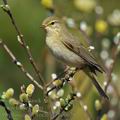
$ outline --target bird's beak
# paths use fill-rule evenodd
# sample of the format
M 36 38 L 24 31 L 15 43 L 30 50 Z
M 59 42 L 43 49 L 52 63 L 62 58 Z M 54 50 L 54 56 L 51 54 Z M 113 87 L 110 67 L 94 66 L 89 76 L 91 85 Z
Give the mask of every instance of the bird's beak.
M 42 28 L 42 29 L 46 27 L 43 25 L 41 25 L 40 28 Z
M 44 29 L 48 26 L 44 24 L 43 24 L 39 27 L 41 28 L 45 28 Z

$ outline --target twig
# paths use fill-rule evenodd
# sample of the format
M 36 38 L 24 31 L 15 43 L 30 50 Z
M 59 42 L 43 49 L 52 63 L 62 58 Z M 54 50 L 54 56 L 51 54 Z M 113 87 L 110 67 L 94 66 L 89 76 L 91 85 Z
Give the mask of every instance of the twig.
M 18 68 L 24 73 L 26 77 L 32 81 L 37 87 L 44 91 L 44 96 L 45 94 L 45 92 L 43 86 L 42 86 L 32 77 L 30 73 L 27 72 L 27 71 L 21 63 L 21 62 L 17 60 L 17 59 L 12 52 L 2 40 L 0 38 L 0 46 L 2 46 L 4 50 L 5 50 L 12 60 L 15 65 L 17 65 Z M 47 107 L 49 104 L 50 103 L 47 103 Z M 50 114 L 50 112 L 48 113 Z M 51 115 L 49 115 L 49 116 L 50 116 Z
M 70 68 L 66 68 L 63 72 L 59 74 L 56 78 L 52 80 L 45 85 L 47 87 L 51 84 L 56 80 L 59 79 L 64 75 L 65 75 Z
M 42 91 L 43 89 L 43 87 L 32 77 L 30 73 L 27 72 L 27 71 L 21 63 L 22 62 L 19 62 L 12 52 L 2 40 L 0 38 L 0 44 L 4 49 L 10 57 L 12 59 L 13 63 L 17 65 L 18 68 L 20 68 L 20 70 L 24 73 L 26 77 L 30 79 L 33 83 L 37 85 L 39 89 L 40 88 Z
M 8 120 L 13 120 L 13 118 L 10 110 L 9 109 L 1 99 L 0 102 L 0 106 L 2 106 L 5 110 L 6 111 Z
M 111 50 L 113 51 L 112 58 L 113 61 L 110 67 L 109 69 L 108 67 L 108 70 L 106 78 L 107 79 L 106 82 L 107 80 L 105 87 L 105 92 L 106 92 L 109 85 L 111 83 L 112 77 L 111 75 L 113 71 L 116 60 L 119 53 L 119 51 L 117 50 L 120 44 L 120 39 L 119 42 L 117 45 L 118 46 L 114 46 L 116 47 Z
M 64 109 L 60 110 L 60 112 L 52 118 L 52 120 L 56 120 L 64 111 Z
M 3 0 L 4 4 L 7 5 L 7 0 Z
M 56 120 L 65 110 L 65 109 L 72 100 L 74 100 L 74 98 L 75 94 L 72 94 L 71 99 L 68 100 L 67 104 L 63 107 L 61 109 L 59 113 L 54 116 L 51 120 Z
M 62 81 L 62 85 L 60 86 L 59 87 L 61 87 L 63 85 L 63 83 L 67 81 L 68 82 L 70 77 L 73 77 L 77 70 L 77 68 L 75 68 L 73 71 L 72 69 L 69 68 L 64 71 L 63 73 L 66 75 L 64 77 L 61 78 L 61 76 L 59 76 L 56 79 L 52 80 L 52 82 L 48 84 L 50 84 L 56 80 L 59 79 Z M 46 95 L 48 95 L 48 93 L 55 89 L 58 88 L 58 86 L 54 86 L 50 90 L 47 91 Z M 66 74 L 65 73 L 66 73 Z
M 31 53 L 31 51 L 29 47 L 25 41 L 23 35 L 20 31 L 13 16 L 9 6 L 7 0 L 3 0 L 4 5 L 2 7 L 3 10 L 7 13 L 11 20 L 12 24 L 14 27 L 17 33 L 18 41 L 25 50 L 29 59 L 30 62 L 33 67 L 33 68 L 35 72 L 42 84 L 43 86 L 44 84 L 44 80 L 35 62 Z
M 24 68 L 23 70 L 23 66 L 19 68 L 21 68 L 21 69 L 29 79 L 35 83 L 39 88 L 43 90 L 45 96 L 45 87 L 44 89 L 45 84 L 44 80 L 35 62 L 32 56 L 31 51 L 28 45 L 27 45 L 25 40 L 24 39 L 23 35 L 18 27 L 14 18 L 11 11 L 9 6 L 7 2 L 7 0 L 3 0 L 4 5 L 2 7 L 3 10 L 7 13 L 11 20 L 12 24 L 16 31 L 17 35 L 18 41 L 23 48 L 24 48 L 29 59 L 29 61 L 33 67 L 34 70 L 42 85 L 41 85 L 36 81 L 34 79 Z M 48 104 L 50 103 L 47 103 L 48 107 L 50 106 Z M 50 111 L 49 113 L 49 118 L 50 116 Z
M 115 92 L 117 97 L 119 98 L 117 99 L 120 99 L 120 95 L 119 90 L 113 82 L 112 85 L 112 86 Z
M 79 100 L 79 102 L 84 111 L 90 120 L 94 120 L 93 119 L 91 115 L 88 110 L 87 106 L 83 103 L 82 98 L 83 97 L 78 97 L 77 95 L 73 93 L 72 95 L 71 93 L 71 98 L 70 98 L 65 106 L 61 108 L 60 112 L 53 117 L 52 120 L 56 120 L 65 110 L 65 109 L 72 100 L 76 100 L 75 99 L 76 96 L 77 100 Z

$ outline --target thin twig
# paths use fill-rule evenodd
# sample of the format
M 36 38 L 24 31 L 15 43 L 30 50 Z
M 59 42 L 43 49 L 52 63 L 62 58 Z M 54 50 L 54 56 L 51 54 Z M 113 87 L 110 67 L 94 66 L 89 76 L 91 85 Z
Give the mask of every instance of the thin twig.
M 56 120 L 64 111 L 64 109 L 61 109 L 63 110 L 59 110 L 61 111 L 53 117 L 52 120 Z
M 70 77 L 73 77 L 77 70 L 77 68 L 76 68 L 73 70 L 69 68 L 65 70 L 64 73 L 66 73 L 64 77 L 61 78 L 61 76 L 58 76 L 57 79 L 52 80 L 52 82 L 48 84 L 50 84 L 55 81 L 55 80 L 60 79 L 62 81 L 62 85 L 60 86 L 59 86 L 60 88 L 63 84 L 63 83 L 67 81 L 68 82 Z M 58 86 L 54 86 L 49 90 L 47 91 L 46 95 L 48 95 L 48 93 L 57 88 L 59 87 Z
M 5 110 L 6 111 L 8 120 L 13 120 L 13 118 L 11 112 L 4 102 L 5 101 L 0 100 L 0 106 L 2 106 Z
M 81 98 L 83 97 L 80 97 L 80 98 L 75 95 L 77 94 L 72 94 L 71 99 L 68 100 L 67 104 L 63 107 L 61 108 L 60 112 L 53 117 L 52 120 L 56 120 L 65 110 L 65 109 L 72 100 L 75 100 L 75 96 L 77 99 L 77 101 L 78 99 L 81 106 L 86 114 L 88 116 L 89 120 L 93 120 L 93 119 L 90 113 L 89 112 L 87 107 L 84 103 Z
M 117 57 L 119 53 L 118 49 L 117 51 L 119 44 L 120 46 L 120 39 L 119 42 L 117 46 L 114 46 L 116 47 L 111 50 L 113 51 L 112 58 L 113 61 L 109 69 L 108 70 L 106 78 L 107 79 L 106 82 L 107 80 L 105 87 L 105 92 L 106 92 L 108 87 L 111 82 L 112 78 L 112 76 L 111 76 L 114 68 Z
M 43 86 L 40 85 L 31 75 L 30 73 L 27 72 L 27 70 L 24 68 L 24 66 L 21 64 L 21 62 L 17 60 L 17 58 L 14 55 L 11 50 L 7 47 L 7 45 L 0 39 L 0 46 L 2 46 L 3 48 L 7 53 L 10 57 L 15 65 L 17 65 L 17 66 L 25 75 L 26 77 L 29 78 L 35 85 L 42 90 L 43 90 L 44 92 L 45 93 Z M 49 118 L 50 118 L 50 112 L 48 112 L 49 113 Z M 47 106 L 49 106 L 49 103 L 47 103 Z M 44 94 L 45 95 L 45 94 Z
M 63 107 L 61 109 L 59 113 L 54 116 L 51 120 L 56 120 L 65 110 L 65 109 L 72 100 L 74 100 L 74 98 L 75 94 L 72 94 L 71 99 L 68 100 L 67 104 Z
M 17 33 L 18 41 L 22 46 L 25 50 L 29 59 L 30 62 L 33 67 L 35 72 L 42 84 L 43 86 L 44 84 L 44 80 L 36 64 L 34 58 L 33 60 L 33 55 L 32 57 L 31 51 L 29 47 L 25 41 L 23 35 L 20 31 L 13 16 L 9 6 L 7 0 L 3 0 L 4 5 L 2 7 L 3 10 L 7 13 L 11 20 L 12 24 L 14 27 Z
M 44 89 L 45 84 L 44 80 L 35 62 L 32 56 L 31 51 L 29 47 L 26 43 L 24 39 L 23 35 L 18 27 L 14 18 L 11 11 L 9 6 L 7 2 L 7 0 L 3 0 L 4 4 L 4 6 L 2 7 L 5 12 L 7 13 L 11 20 L 12 24 L 15 29 L 17 33 L 17 37 L 18 41 L 23 48 L 24 48 L 29 59 L 29 61 L 33 67 L 34 70 L 42 85 L 41 85 L 36 81 L 35 81 L 31 75 L 24 70 L 21 71 L 24 71 L 25 75 L 30 79 L 32 80 L 30 81 L 33 81 L 37 86 L 43 90 L 45 96 L 45 87 Z M 50 106 L 48 104 L 50 103 L 47 103 L 48 107 Z M 49 118 L 50 116 L 50 111 L 49 113 Z
M 112 85 L 112 86 L 115 92 L 115 93 L 119 100 L 120 100 L 120 96 L 119 89 L 117 87 L 113 82 Z
M 10 57 L 15 65 L 17 65 L 18 68 L 20 68 L 20 70 L 24 73 L 26 77 L 30 79 L 33 83 L 37 85 L 39 89 L 40 88 L 42 91 L 43 89 L 43 87 L 32 77 L 30 73 L 27 72 L 27 71 L 21 63 L 22 62 L 19 62 L 12 52 L 2 40 L 0 38 L 0 44 L 4 49 L 6 52 Z
M 3 1 L 6 6 L 8 2 L 6 1 L 8 0 L 3 0 Z
M 51 84 L 56 80 L 61 78 L 61 77 L 67 73 L 70 68 L 66 68 L 63 72 L 59 74 L 56 78 L 52 80 L 45 85 L 47 87 Z

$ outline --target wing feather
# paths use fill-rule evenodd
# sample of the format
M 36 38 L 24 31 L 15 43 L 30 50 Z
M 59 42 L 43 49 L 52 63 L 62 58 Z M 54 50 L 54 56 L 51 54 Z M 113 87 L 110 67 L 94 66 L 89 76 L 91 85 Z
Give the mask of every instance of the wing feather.
M 92 54 L 81 44 L 79 44 L 79 46 L 72 45 L 70 42 L 62 41 L 65 46 L 70 50 L 82 58 L 86 63 L 87 64 L 92 68 L 93 71 L 93 68 L 91 67 L 94 67 L 94 69 L 99 71 L 100 72 L 104 71 L 104 70 L 96 61 Z

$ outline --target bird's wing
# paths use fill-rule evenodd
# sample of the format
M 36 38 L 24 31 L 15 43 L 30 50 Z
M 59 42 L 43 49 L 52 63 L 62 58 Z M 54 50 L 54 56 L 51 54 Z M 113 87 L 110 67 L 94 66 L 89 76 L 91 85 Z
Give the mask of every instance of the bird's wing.
M 101 72 L 104 71 L 102 67 L 98 64 L 93 56 L 88 50 L 88 48 L 86 48 L 81 44 L 79 43 L 81 42 L 77 42 L 77 45 L 75 41 L 77 39 L 75 39 L 70 38 L 69 41 L 64 39 L 64 41 L 62 41 L 65 46 L 70 50 L 79 56 L 91 67 L 95 67 L 95 69 Z M 74 40 L 74 43 L 73 41 Z

